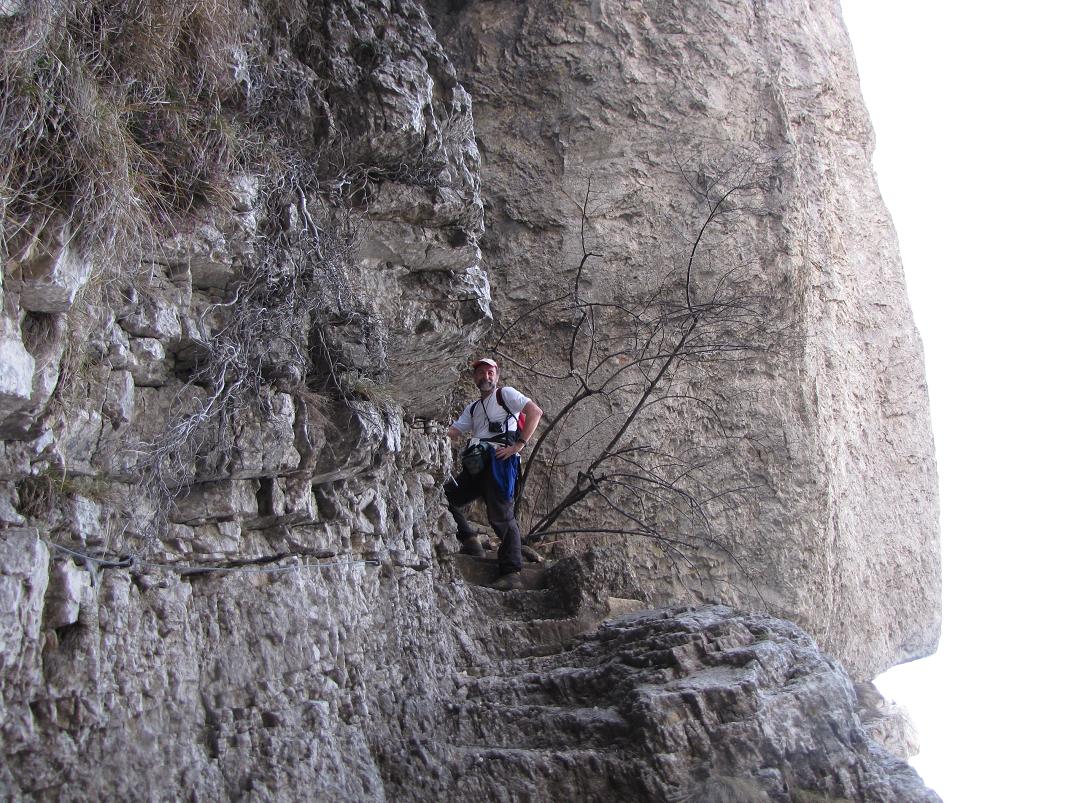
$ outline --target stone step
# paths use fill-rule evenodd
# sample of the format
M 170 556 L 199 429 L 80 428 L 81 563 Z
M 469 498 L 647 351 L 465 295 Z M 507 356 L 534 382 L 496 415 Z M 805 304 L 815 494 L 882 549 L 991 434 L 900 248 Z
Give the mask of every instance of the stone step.
M 628 746 L 633 729 L 616 708 L 588 707 L 568 707 L 527 704 L 503 705 L 483 699 L 455 704 L 452 714 L 455 726 L 454 739 L 472 746 L 533 750 L 603 750 Z
M 562 618 L 547 618 L 523 620 L 490 621 L 490 636 L 486 644 L 492 654 L 498 659 L 524 659 L 554 655 L 570 648 L 575 638 L 588 630 L 588 621 L 575 617 Z
M 480 586 L 473 586 L 471 590 L 473 598 L 485 618 L 517 622 L 538 619 L 568 618 L 574 614 L 563 607 L 556 593 L 548 589 L 509 591 L 504 592 Z
M 482 586 L 489 586 L 500 577 L 497 558 L 491 557 L 484 557 L 480 558 L 460 553 L 455 553 L 452 558 L 464 578 L 471 584 Z M 520 573 L 524 589 L 529 590 L 536 590 L 545 588 L 544 575 L 544 564 L 528 563 L 522 569 Z
M 611 600 L 611 604 L 599 609 L 589 609 L 576 614 L 563 610 L 553 592 L 546 590 L 535 592 L 502 592 L 473 588 L 474 596 L 479 597 L 484 619 L 484 636 L 481 640 L 488 655 L 500 662 L 506 673 L 514 674 L 535 671 L 544 672 L 563 666 L 583 666 L 587 663 L 583 654 L 570 654 L 579 637 L 594 633 L 602 623 L 625 609 L 632 610 L 644 604 L 634 600 Z
M 486 778 L 509 778 L 510 800 L 543 801 L 592 800 L 643 802 L 666 799 L 656 793 L 660 788 L 652 779 L 650 769 L 630 755 L 629 751 L 612 748 L 548 749 L 522 748 L 454 743 L 449 748 L 468 771 L 457 779 L 453 800 L 487 800 Z
M 474 668 L 460 677 L 459 700 L 485 700 L 505 706 L 540 705 L 557 708 L 572 707 L 584 708 L 600 705 L 619 679 L 620 667 L 602 662 L 585 666 L 575 650 L 566 650 L 552 656 L 502 661 L 491 672 L 485 667 Z

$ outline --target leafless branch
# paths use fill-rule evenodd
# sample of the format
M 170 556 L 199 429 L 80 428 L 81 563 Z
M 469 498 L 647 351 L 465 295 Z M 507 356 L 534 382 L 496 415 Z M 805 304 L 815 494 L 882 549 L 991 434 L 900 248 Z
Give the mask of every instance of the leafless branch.
M 716 534 L 714 519 L 762 487 L 757 481 L 726 482 L 720 450 L 696 443 L 681 452 L 646 441 L 644 429 L 656 409 L 678 404 L 710 423 L 715 436 L 726 443 L 755 440 L 754 434 L 735 430 L 726 423 L 726 410 L 734 400 L 721 392 L 698 394 L 691 383 L 723 366 L 750 361 L 777 348 L 781 338 L 770 288 L 764 286 L 754 262 L 730 248 L 720 249 L 720 240 L 732 237 L 732 225 L 763 212 L 759 198 L 770 182 L 771 163 L 741 156 L 720 167 L 707 158 L 677 159 L 677 169 L 700 211 L 675 256 L 653 256 L 646 273 L 656 279 L 645 288 L 602 287 L 597 278 L 611 266 L 607 255 L 592 248 L 594 182 L 587 180 L 582 199 L 575 201 L 579 216 L 579 255 L 566 285 L 501 328 L 494 345 L 496 355 L 563 392 L 557 407 L 548 408 L 519 478 L 516 500 L 531 542 L 544 542 L 551 536 L 590 533 L 616 533 L 646 538 L 677 551 L 694 549 L 704 543 L 727 553 L 737 570 L 747 578 L 745 566 Z M 524 358 L 526 339 L 519 337 L 519 323 L 567 327 L 564 347 L 557 362 L 543 350 L 539 362 Z M 665 528 L 671 521 L 697 535 L 695 539 L 666 537 Z M 598 521 L 615 521 L 620 527 L 583 526 Z M 533 506 L 527 488 L 538 487 Z M 688 229 L 687 221 L 676 221 L 676 229 Z

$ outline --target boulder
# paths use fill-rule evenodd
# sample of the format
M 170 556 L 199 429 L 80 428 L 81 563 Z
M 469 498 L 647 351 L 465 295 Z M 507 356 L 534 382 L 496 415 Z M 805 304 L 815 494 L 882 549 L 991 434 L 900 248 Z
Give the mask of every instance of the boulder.
M 73 305 L 77 294 L 87 282 L 92 272 L 92 262 L 78 251 L 65 235 L 61 234 L 53 239 L 38 244 L 37 253 L 14 266 L 14 275 L 18 277 L 13 288 L 18 294 L 21 307 L 35 312 L 60 313 L 69 311 Z

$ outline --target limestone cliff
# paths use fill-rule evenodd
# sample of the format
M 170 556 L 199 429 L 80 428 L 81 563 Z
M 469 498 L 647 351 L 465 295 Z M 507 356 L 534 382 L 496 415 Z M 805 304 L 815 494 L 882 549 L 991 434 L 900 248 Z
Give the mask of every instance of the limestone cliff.
M 722 2 L 601 0 L 589 3 L 529 2 L 439 3 L 438 27 L 470 91 L 483 159 L 483 195 L 488 211 L 483 248 L 499 318 L 515 320 L 570 280 L 580 255 L 580 200 L 594 193 L 586 224 L 591 299 L 614 303 L 625 288 L 661 280 L 684 262 L 707 209 L 694 203 L 686 174 L 701 164 L 708 180 L 743 155 L 771 164 L 753 215 L 710 234 L 709 270 L 699 276 L 697 295 L 742 265 L 776 298 L 775 310 L 789 332 L 779 345 L 745 360 L 695 371 L 688 391 L 701 403 L 681 404 L 643 422 L 654 443 L 725 443 L 720 470 L 706 481 L 716 489 L 748 486 L 720 513 L 713 537 L 692 556 L 702 570 L 683 569 L 649 542 L 629 542 L 630 562 L 663 600 L 709 598 L 768 608 L 799 622 L 860 676 L 870 677 L 894 664 L 932 652 L 939 634 L 940 594 L 936 477 L 920 342 L 909 309 L 892 225 L 878 192 L 869 161 L 874 139 L 861 98 L 851 50 L 836 2 Z M 559 322 L 526 317 L 523 324 L 534 346 L 511 342 L 528 364 L 539 365 L 540 353 L 567 347 Z M 518 369 L 512 378 L 555 410 L 563 383 Z M 592 422 L 582 420 L 570 439 L 585 438 Z M 666 513 L 666 525 L 680 531 L 683 521 Z
M 936 626 L 932 472 L 917 350 L 895 264 L 895 244 L 867 169 L 868 134 L 835 8 L 725 6 L 716 22 L 675 4 L 432 4 L 452 59 L 416 0 L 93 2 L 0 5 L 3 299 L 0 315 L 0 790 L 10 799 L 550 799 L 935 800 L 911 769 L 880 747 L 856 685 L 877 668 L 932 648 Z M 643 76 L 653 58 L 678 75 L 681 92 L 712 92 L 688 108 L 770 130 L 763 147 L 789 151 L 767 227 L 750 234 L 807 336 L 734 380 L 767 398 L 751 412 L 775 423 L 784 445 L 767 457 L 733 457 L 732 469 L 764 473 L 773 500 L 738 523 L 734 543 L 781 612 L 814 630 L 850 673 L 789 622 L 720 605 L 680 606 L 709 595 L 709 582 L 674 582 L 637 546 L 630 567 L 605 548 L 563 557 L 523 591 L 502 595 L 477 586 L 479 567 L 457 562 L 439 488 L 452 462 L 442 428 L 464 360 L 488 342 L 494 283 L 505 316 L 540 288 L 539 254 L 551 259 L 570 224 L 552 194 L 576 178 L 569 163 L 617 178 L 638 168 L 620 161 L 656 133 L 616 116 L 626 104 L 677 129 L 676 110 Z M 552 129 L 576 80 L 600 91 L 569 96 L 582 135 L 569 145 L 511 110 L 542 108 Z M 730 92 L 687 59 L 731 59 L 745 83 Z M 650 238 L 662 202 L 653 200 L 650 214 L 623 218 L 640 244 Z M 662 50 L 625 65 L 600 37 Z M 751 590 L 741 581 L 718 596 L 746 608 Z M 817 137 L 810 115 L 855 132 Z M 534 158 L 549 160 L 521 183 L 513 168 Z M 547 55 L 565 53 L 578 79 Z

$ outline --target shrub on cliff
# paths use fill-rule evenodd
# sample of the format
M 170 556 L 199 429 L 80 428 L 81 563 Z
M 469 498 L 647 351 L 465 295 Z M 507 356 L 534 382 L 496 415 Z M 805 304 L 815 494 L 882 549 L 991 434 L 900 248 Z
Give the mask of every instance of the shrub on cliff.
M 628 287 L 605 279 L 623 273 L 598 251 L 598 223 L 614 214 L 614 203 L 605 203 L 594 213 L 592 182 L 578 201 L 580 255 L 565 288 L 500 327 L 495 351 L 522 375 L 528 374 L 562 403 L 548 406 L 547 422 L 532 449 L 520 481 L 529 542 L 603 534 L 637 536 L 654 540 L 668 553 L 685 558 L 700 542 L 720 548 L 736 561 L 715 524 L 726 512 L 761 490 L 761 480 L 727 472 L 726 444 L 742 440 L 760 443 L 766 434 L 749 432 L 730 422 L 734 401 L 719 391 L 717 374 L 745 365 L 784 342 L 786 328 L 759 265 L 763 255 L 749 252 L 738 233 L 763 213 L 776 166 L 750 147 L 712 159 L 704 155 L 679 159 L 671 179 L 680 182 L 687 218 L 666 222 L 664 251 L 653 253 L 635 273 L 646 278 Z M 523 353 L 533 324 L 565 329 L 567 348 L 560 352 L 541 351 L 533 363 Z M 673 419 L 695 425 L 656 436 L 650 425 L 665 408 L 674 408 Z M 676 521 L 678 533 L 667 532 L 665 522 Z

